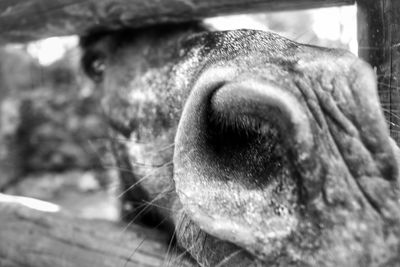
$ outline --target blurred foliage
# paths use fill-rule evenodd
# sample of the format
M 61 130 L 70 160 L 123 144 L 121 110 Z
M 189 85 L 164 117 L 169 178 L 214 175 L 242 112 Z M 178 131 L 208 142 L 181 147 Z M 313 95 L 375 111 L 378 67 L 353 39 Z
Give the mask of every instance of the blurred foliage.
M 317 9 L 311 10 L 289 11 L 278 12 L 274 12 L 263 14 L 253 15 L 254 19 L 266 25 L 269 29 L 297 42 L 302 43 L 315 45 L 336 48 L 350 49 L 349 43 L 344 43 L 338 39 L 324 39 L 317 35 L 313 28 L 314 20 L 314 14 L 321 11 Z M 343 35 L 343 27 L 356 26 L 354 25 L 338 25 Z
M 356 10 L 355 6 L 346 6 L 344 7 L 338 7 L 317 9 L 288 11 L 259 13 L 248 15 L 233 15 L 210 18 L 205 20 L 206 24 L 210 25 L 217 30 L 254 29 L 275 32 L 285 37 L 301 43 L 329 47 L 349 49 L 356 53 L 357 47 L 356 24 Z
M 38 172 L 60 172 L 72 169 L 102 169 L 104 165 L 101 160 L 100 155 L 107 155 L 106 138 L 106 126 L 101 116 L 98 97 L 90 82 L 85 79 L 79 69 L 79 52 L 77 48 L 68 51 L 63 58 L 46 67 L 39 65 L 37 61 L 29 55 L 23 47 L 8 47 L 0 50 L 0 90 L 1 94 L 0 103 L 0 162 L 0 170 L 3 174 L 0 178 L 0 186 L 8 182 L 18 180 L 28 174 Z

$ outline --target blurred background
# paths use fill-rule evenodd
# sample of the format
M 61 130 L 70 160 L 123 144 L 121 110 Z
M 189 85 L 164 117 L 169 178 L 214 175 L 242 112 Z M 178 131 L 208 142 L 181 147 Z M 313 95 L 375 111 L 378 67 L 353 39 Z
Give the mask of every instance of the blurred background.
M 117 174 L 107 141 L 107 125 L 103 122 L 99 105 L 99 96 L 93 85 L 83 74 L 79 66 L 80 56 L 77 35 L 59 38 L 50 38 L 22 45 L 8 45 L 0 48 L 0 193 L 30 197 L 54 203 L 67 212 L 86 218 L 97 218 L 116 220 L 119 215 L 118 201 L 115 197 L 118 186 Z M 297 11 L 228 16 L 207 19 L 205 22 L 218 30 L 225 30 L 247 28 L 276 32 L 288 38 L 303 43 L 346 49 L 357 55 L 356 24 L 356 8 L 352 6 Z M 46 206 L 37 205 L 37 208 L 46 209 Z

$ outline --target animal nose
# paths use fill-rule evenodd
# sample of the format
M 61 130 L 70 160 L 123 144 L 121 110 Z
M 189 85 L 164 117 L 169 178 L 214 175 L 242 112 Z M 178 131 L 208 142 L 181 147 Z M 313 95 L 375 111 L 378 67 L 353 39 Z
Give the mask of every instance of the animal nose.
M 174 174 L 176 190 L 184 210 L 201 229 L 213 236 L 240 246 L 263 261 L 267 261 L 279 251 L 294 249 L 293 256 L 305 252 L 301 240 L 308 237 L 314 243 L 324 240 L 331 240 L 325 244 L 342 251 L 342 247 L 362 244 L 364 248 L 375 239 L 377 244 L 383 244 L 383 236 L 374 229 L 382 220 L 374 215 L 379 214 L 386 220 L 398 221 L 397 167 L 392 149 L 375 94 L 376 85 L 371 80 L 372 75 L 362 76 L 354 70 L 351 75 L 354 79 L 336 83 L 333 92 L 324 90 L 314 77 L 315 83 L 306 83 L 293 87 L 288 83 L 271 82 L 264 76 L 259 77 L 232 69 L 214 67 L 203 73 L 195 83 L 183 111 L 175 139 Z M 330 258 L 334 262 L 345 262 L 354 251 L 349 251 L 339 257 Z M 369 254 L 373 250 L 364 249 L 357 253 L 360 257 Z M 344 77 L 336 73 L 327 73 L 324 77 L 332 75 L 335 80 Z M 325 258 L 325 247 L 318 249 Z M 302 79 L 292 74 L 287 79 Z
M 209 169 L 214 167 L 220 171 L 211 175 L 215 178 L 232 175 L 227 173 L 221 174 L 222 170 L 237 171 L 242 168 L 242 180 L 255 168 L 254 163 L 259 162 L 261 158 L 267 160 L 277 157 L 286 157 L 287 148 L 297 160 L 307 160 L 307 152 L 313 147 L 313 137 L 305 110 L 296 98 L 283 88 L 265 81 L 252 78 L 234 79 L 237 81 L 220 81 L 212 84 L 208 81 L 204 84 L 200 81 L 195 87 L 183 113 L 176 138 L 176 160 L 186 159 L 182 166 L 193 156 L 193 162 L 201 162 L 201 166 L 194 168 L 188 165 L 188 170 Z M 265 166 L 256 166 L 259 171 L 266 172 Z M 262 162 L 270 166 L 272 162 Z M 300 151 L 302 155 L 294 155 Z
M 222 177 L 234 175 L 238 179 L 245 179 L 250 176 L 252 171 L 257 172 L 252 178 L 260 180 L 259 176 L 265 176 L 269 167 L 273 168 L 272 159 L 291 157 L 292 161 L 304 166 L 311 165 L 306 161 L 313 161 L 311 153 L 314 143 L 314 138 L 311 129 L 308 111 L 304 107 L 304 103 L 288 90 L 263 79 L 252 77 L 246 74 L 240 75 L 229 69 L 219 68 L 213 68 L 202 74 L 196 83 L 186 104 L 179 125 L 175 142 L 176 148 L 174 165 L 178 171 L 186 168 L 186 172 L 199 171 L 204 173 L 192 174 L 202 179 L 207 176 L 211 179 L 225 179 Z M 315 175 L 304 174 L 305 177 L 310 177 Z
M 271 239 L 277 240 L 286 236 L 294 229 L 297 219 L 295 207 L 299 193 L 292 165 L 300 162 L 313 161 L 312 156 L 313 137 L 305 110 L 296 98 L 283 88 L 263 80 L 246 76 L 240 77 L 233 71 L 224 69 L 212 69 L 202 75 L 195 84 L 184 109 L 175 140 L 174 167 L 174 176 L 177 192 L 184 207 L 198 225 L 212 235 L 241 245 L 254 253 L 268 254 L 272 247 Z M 254 242 L 261 239 L 267 243 Z M 274 191 L 281 191 L 272 196 Z

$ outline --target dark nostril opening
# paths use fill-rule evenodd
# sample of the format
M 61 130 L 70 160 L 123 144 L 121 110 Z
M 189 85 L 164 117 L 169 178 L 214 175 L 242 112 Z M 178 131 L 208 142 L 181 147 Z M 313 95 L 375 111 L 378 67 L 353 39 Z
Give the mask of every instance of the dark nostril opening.
M 208 156 L 212 161 L 217 162 L 218 166 L 221 170 L 226 172 L 225 178 L 229 179 L 233 177 L 240 178 L 241 183 L 254 186 L 265 186 L 273 179 L 279 176 L 283 170 L 284 166 L 288 166 L 287 154 L 287 150 L 284 145 L 284 139 L 280 129 L 273 121 L 264 121 L 259 119 L 241 115 L 233 110 L 234 115 L 227 117 L 223 114 L 219 114 L 210 107 L 208 114 L 208 118 L 206 127 L 205 146 Z M 273 118 L 275 112 L 271 112 Z

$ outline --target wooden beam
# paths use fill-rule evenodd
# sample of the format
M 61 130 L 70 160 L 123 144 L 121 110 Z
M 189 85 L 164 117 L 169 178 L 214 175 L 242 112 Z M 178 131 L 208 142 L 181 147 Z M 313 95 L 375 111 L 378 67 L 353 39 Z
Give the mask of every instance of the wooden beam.
M 180 22 L 226 14 L 268 11 L 301 9 L 353 4 L 355 0 L 232 0 L 113 0 L 0 0 L 0 42 L 21 42 L 53 36 L 58 36 L 85 33 L 88 29 L 95 28 L 117 29 L 123 27 L 141 27 L 154 24 L 170 22 Z
M 128 267 L 145 266 L 149 267 L 164 266 L 171 260 L 176 260 L 169 262 L 170 266 L 192 266 L 181 254 L 171 258 L 166 256 L 168 249 L 168 240 L 166 235 L 156 230 L 133 225 L 129 227 L 106 221 L 81 219 L 62 213 L 52 213 L 40 212 L 15 203 L 0 202 L 0 266 L 17 267 L 21 266 L 40 267 L 55 267 L 59 266 L 70 267 L 107 267 L 124 266 Z
M 392 138 L 400 145 L 400 1 L 396 0 L 357 0 L 358 14 L 358 30 L 359 56 L 371 64 L 376 70 L 378 81 L 378 92 Z

